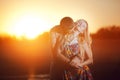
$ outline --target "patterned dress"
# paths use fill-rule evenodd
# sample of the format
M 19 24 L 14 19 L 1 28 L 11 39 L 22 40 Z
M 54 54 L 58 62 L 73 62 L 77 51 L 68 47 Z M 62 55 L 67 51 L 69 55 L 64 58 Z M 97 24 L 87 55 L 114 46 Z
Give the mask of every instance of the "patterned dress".
M 64 80 L 93 80 L 93 78 L 90 71 L 89 67 L 87 65 L 82 67 L 77 68 L 73 67 L 68 64 L 64 71 Z M 71 39 L 69 38 L 75 35 L 70 35 L 66 37 L 64 38 L 66 38 L 64 48 L 63 54 L 68 58 L 71 59 L 75 59 L 75 58 L 79 60 L 80 62 L 81 60 L 80 55 L 78 58 L 78 53 L 79 55 L 81 51 L 80 50 L 79 42 L 77 37 L 75 38 L 74 36 L 73 39 Z

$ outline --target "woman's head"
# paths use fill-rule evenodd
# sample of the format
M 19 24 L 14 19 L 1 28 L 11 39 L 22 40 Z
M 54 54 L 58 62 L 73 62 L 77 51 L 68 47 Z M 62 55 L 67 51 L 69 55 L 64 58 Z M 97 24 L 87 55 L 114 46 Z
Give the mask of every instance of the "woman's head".
M 76 28 L 80 33 L 83 33 L 88 30 L 88 25 L 87 21 L 86 21 L 82 19 L 79 20 L 75 22 Z
M 88 30 L 88 25 L 87 21 L 83 19 L 80 19 L 75 22 L 75 27 L 80 33 L 80 39 L 83 41 L 85 41 L 90 45 L 92 41 Z

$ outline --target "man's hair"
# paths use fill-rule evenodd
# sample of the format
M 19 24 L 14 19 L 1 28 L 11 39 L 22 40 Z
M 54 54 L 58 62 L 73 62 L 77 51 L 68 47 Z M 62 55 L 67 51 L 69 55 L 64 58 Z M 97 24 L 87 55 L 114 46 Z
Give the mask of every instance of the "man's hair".
M 70 17 L 66 17 L 62 18 L 60 22 L 60 26 L 65 27 L 71 28 L 73 26 L 74 22 L 72 18 Z

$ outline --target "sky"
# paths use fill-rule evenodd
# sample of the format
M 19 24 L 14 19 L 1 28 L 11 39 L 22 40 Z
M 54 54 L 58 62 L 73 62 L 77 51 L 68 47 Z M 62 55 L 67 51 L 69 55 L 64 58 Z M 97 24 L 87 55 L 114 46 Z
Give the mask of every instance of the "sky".
M 89 31 L 92 33 L 94 33 L 101 28 L 106 26 L 110 26 L 114 25 L 119 26 L 120 24 L 120 0 L 0 0 L 0 35 L 8 33 L 9 34 L 15 34 L 19 35 L 24 34 L 28 36 L 31 32 L 35 33 L 37 33 L 32 36 L 41 33 L 45 31 L 49 31 L 53 26 L 59 24 L 60 21 L 63 17 L 68 16 L 72 18 L 75 21 L 79 19 L 84 19 L 88 22 L 89 26 Z

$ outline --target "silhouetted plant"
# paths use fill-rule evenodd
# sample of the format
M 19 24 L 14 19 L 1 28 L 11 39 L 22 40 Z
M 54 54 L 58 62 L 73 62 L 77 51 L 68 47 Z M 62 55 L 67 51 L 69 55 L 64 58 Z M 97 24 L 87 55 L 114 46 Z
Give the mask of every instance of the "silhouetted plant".
M 93 38 L 98 39 L 120 39 L 120 26 L 108 26 L 110 27 L 105 27 L 98 30 L 97 33 L 93 34 L 92 35 Z

